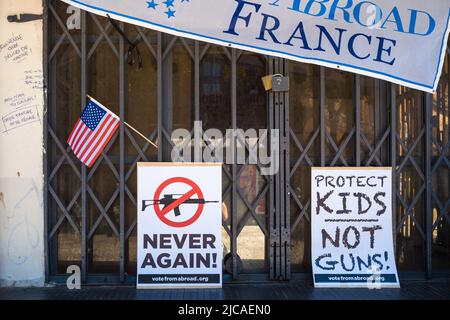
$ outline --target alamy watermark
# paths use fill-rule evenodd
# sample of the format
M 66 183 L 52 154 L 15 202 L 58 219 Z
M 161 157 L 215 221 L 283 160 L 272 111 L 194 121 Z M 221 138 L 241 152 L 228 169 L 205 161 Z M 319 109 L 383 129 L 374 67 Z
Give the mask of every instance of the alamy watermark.
M 78 289 L 76 290 L 81 289 L 81 274 L 80 267 L 77 265 L 71 265 L 67 267 L 66 273 L 71 275 L 66 279 L 66 285 L 69 290 Z
M 172 132 L 171 139 L 173 143 L 173 147 L 171 153 L 171 162 L 221 162 L 225 164 L 245 164 L 258 165 L 260 169 L 261 175 L 274 175 L 278 173 L 279 169 L 280 135 L 278 129 L 248 129 L 244 131 L 243 129 L 226 129 L 225 136 L 221 130 L 212 128 L 203 131 L 201 121 L 195 121 L 193 133 L 185 129 L 177 129 Z
M 368 274 L 372 275 L 367 278 L 367 288 L 371 290 L 374 289 L 381 289 L 381 271 L 378 267 L 372 266 L 371 267 L 367 269 L 368 273 Z

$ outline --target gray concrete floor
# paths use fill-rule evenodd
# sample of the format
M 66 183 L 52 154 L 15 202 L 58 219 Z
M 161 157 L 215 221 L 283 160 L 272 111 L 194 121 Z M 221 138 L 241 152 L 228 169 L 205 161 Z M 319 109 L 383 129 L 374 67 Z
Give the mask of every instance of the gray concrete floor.
M 221 289 L 193 289 L 171 290 L 137 290 L 133 287 L 127 286 L 86 286 L 78 290 L 69 290 L 64 286 L 60 286 L 41 288 L 0 288 L 0 300 L 406 300 L 450 300 L 450 279 L 437 279 L 430 281 L 402 281 L 400 289 L 384 289 L 380 290 L 358 289 L 314 289 L 311 282 L 299 281 L 267 283 L 227 284 Z

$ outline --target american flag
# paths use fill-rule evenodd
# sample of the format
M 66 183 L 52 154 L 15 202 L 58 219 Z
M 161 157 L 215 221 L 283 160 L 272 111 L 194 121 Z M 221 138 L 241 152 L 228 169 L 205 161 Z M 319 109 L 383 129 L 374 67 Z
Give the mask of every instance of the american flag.
M 87 166 L 91 167 L 100 155 L 104 148 L 120 125 L 120 119 L 113 113 L 94 99 L 90 98 L 90 100 L 84 109 L 69 137 L 67 141 L 72 150 L 77 158 Z

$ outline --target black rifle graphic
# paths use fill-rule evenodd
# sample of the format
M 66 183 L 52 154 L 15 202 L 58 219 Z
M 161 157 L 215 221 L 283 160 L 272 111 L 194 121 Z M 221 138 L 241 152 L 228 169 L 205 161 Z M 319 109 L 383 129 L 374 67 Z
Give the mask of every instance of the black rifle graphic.
M 180 194 L 166 194 L 168 195 L 164 195 L 162 199 L 150 200 L 143 200 L 142 203 L 142 211 L 144 211 L 147 207 L 152 205 L 155 204 L 160 204 L 164 205 L 163 209 L 170 205 L 179 199 L 180 198 L 174 198 L 174 196 L 183 196 Z M 174 208 L 175 216 L 177 216 L 181 215 L 180 208 L 178 207 L 182 204 L 198 204 L 213 203 L 217 203 L 220 201 L 208 201 L 204 199 L 190 199 L 191 198 L 184 200 L 184 201 Z

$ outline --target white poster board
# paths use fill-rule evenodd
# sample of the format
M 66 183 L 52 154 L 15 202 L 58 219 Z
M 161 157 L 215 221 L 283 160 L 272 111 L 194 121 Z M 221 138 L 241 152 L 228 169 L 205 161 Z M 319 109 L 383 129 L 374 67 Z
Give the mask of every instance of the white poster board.
M 392 168 L 388 167 L 378 168 L 351 167 L 339 168 L 327 168 L 312 168 L 311 181 L 312 260 L 314 283 L 314 287 L 361 287 L 370 288 L 399 287 L 399 283 L 393 247 L 392 200 Z
M 222 284 L 222 252 L 221 229 L 222 225 L 221 210 L 221 204 L 222 176 L 220 163 L 138 163 L 138 208 L 137 275 L 137 288 L 160 288 L 213 287 L 220 288 Z

